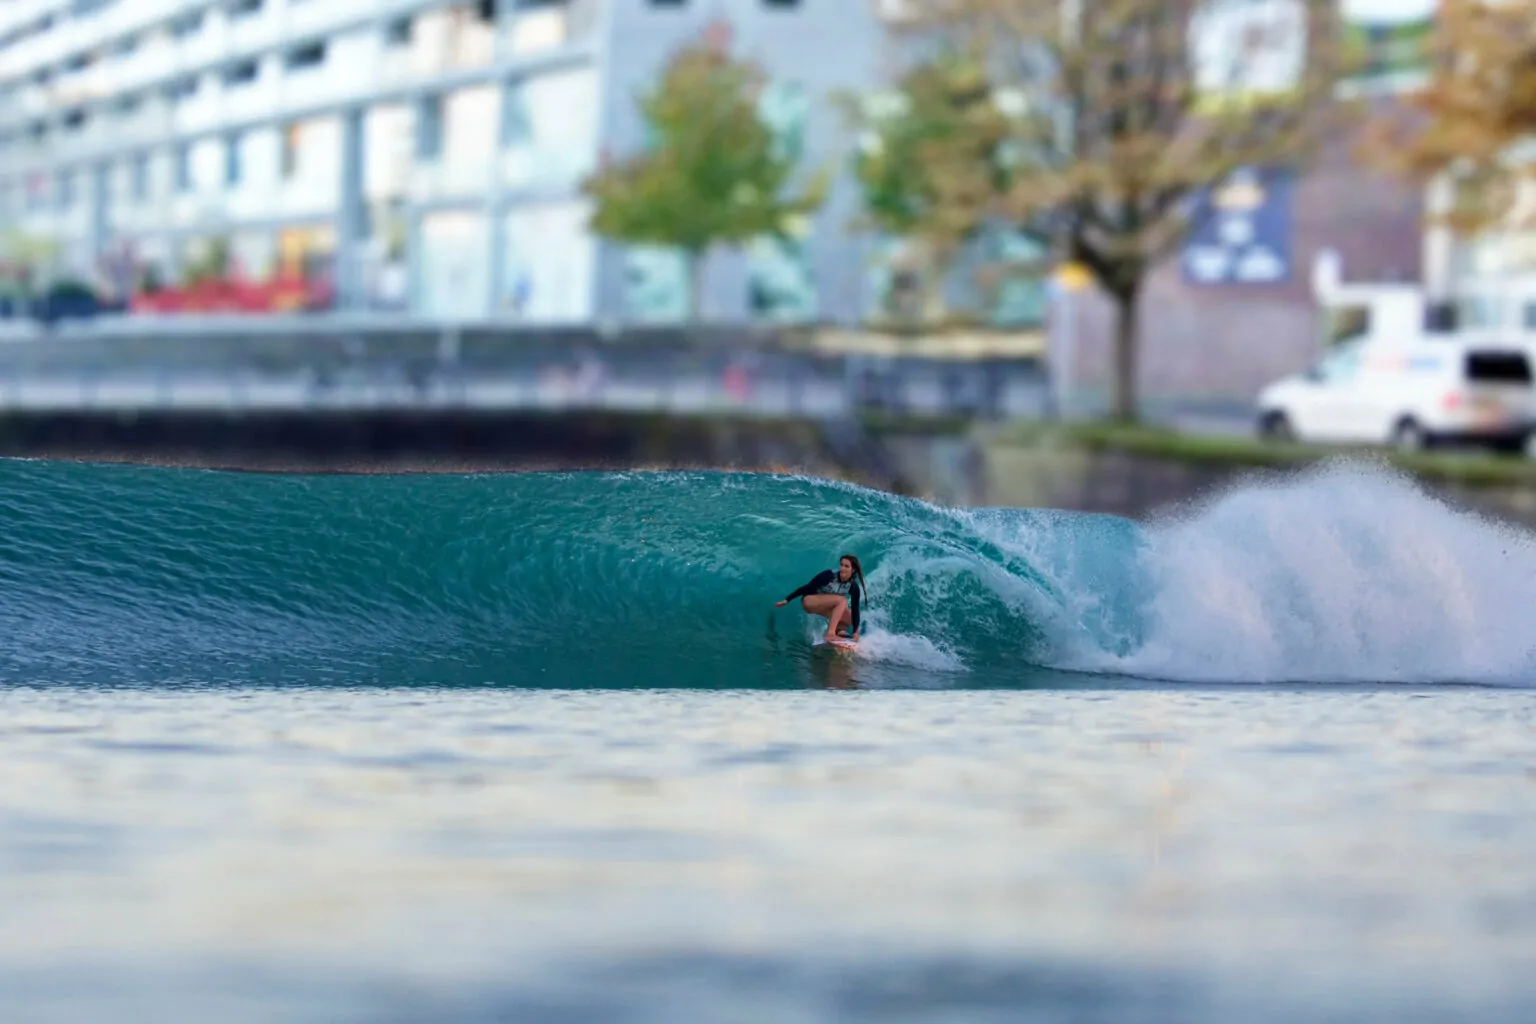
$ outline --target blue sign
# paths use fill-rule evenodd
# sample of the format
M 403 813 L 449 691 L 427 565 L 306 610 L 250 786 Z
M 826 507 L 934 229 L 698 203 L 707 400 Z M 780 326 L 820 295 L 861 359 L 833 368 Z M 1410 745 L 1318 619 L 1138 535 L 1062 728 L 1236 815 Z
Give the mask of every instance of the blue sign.
M 1284 170 L 1242 169 L 1229 177 L 1223 184 L 1197 197 L 1193 209 L 1194 228 L 1184 245 L 1181 261 L 1186 282 L 1193 285 L 1233 285 L 1274 284 L 1288 281 L 1291 271 L 1291 209 L 1294 186 L 1294 174 Z

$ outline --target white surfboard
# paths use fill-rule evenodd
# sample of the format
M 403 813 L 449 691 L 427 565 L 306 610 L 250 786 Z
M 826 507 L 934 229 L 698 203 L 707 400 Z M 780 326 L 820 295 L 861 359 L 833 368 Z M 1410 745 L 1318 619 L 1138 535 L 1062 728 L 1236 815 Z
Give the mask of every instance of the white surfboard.
M 840 638 L 832 640 L 827 640 L 824 638 L 820 638 L 813 643 L 813 648 L 834 648 L 852 651 L 858 649 L 858 643 L 854 640 Z

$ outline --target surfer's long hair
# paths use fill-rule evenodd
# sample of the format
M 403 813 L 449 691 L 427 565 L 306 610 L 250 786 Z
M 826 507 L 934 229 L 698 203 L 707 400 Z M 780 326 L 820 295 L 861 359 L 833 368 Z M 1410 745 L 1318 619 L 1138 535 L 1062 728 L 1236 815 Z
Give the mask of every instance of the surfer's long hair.
M 839 557 L 839 562 L 846 559 L 851 563 L 854 573 L 858 580 L 864 599 L 868 600 L 868 589 L 864 578 L 864 574 L 859 560 L 856 555 L 848 554 L 844 554 Z

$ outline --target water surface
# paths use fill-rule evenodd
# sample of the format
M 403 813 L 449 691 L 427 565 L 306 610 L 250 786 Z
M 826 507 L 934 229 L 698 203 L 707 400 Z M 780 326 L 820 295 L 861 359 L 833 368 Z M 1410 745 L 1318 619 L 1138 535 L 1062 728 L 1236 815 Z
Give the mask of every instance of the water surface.
M 17 688 L 0 695 L 0 772 L 8 780 L 0 834 L 0 998 L 24 1020 L 266 1021 L 591 1020 L 1529 1020 L 1536 1009 L 1536 762 L 1532 699 L 1495 691 L 1282 690 L 861 692 L 206 690 L 179 693 Z
M 1033 510 L 955 510 L 805 478 L 693 473 L 321 478 L 2 462 L 0 487 L 0 1001 L 6 1021 L 244 1022 L 587 1021 L 1525 1021 L 1536 1019 L 1536 638 L 1536 548 L 1527 534 L 1444 507 L 1389 473 L 1340 465 L 1281 486 L 1241 488 L 1154 523 Z M 847 549 L 870 567 L 870 629 L 857 657 L 813 655 L 813 624 L 772 602 Z

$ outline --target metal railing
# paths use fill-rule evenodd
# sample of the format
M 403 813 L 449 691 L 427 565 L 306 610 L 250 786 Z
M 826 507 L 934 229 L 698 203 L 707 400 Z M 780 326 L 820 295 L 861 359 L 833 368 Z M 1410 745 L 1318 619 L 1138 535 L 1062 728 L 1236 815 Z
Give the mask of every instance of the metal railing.
M 1037 417 L 1047 409 L 1048 384 L 1041 362 L 1029 359 L 942 359 L 827 352 L 813 347 L 803 332 L 723 326 L 606 329 L 599 327 L 510 328 L 498 325 L 432 323 L 363 317 L 252 318 L 231 322 L 123 318 L 75 323 L 51 335 L 0 343 L 0 412 L 225 410 L 232 412 L 328 410 L 603 410 L 701 414 L 720 413 L 825 418 L 871 409 L 918 415 L 970 415 L 992 418 Z

